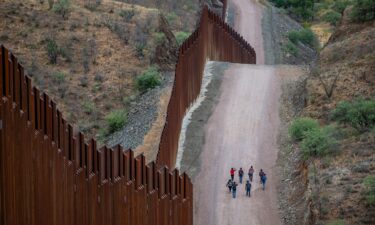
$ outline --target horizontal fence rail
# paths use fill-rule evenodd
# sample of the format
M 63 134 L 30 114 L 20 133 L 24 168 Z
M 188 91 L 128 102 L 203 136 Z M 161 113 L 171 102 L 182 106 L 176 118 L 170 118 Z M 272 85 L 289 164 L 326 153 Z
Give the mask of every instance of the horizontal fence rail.
M 24 74 L 24 69 L 18 62 L 16 57 L 1 45 L 0 60 L 0 92 L 2 97 L 0 104 L 0 225 L 145 225 L 192 225 L 192 183 L 185 173 L 180 176 L 177 170 L 170 171 L 165 167 L 160 167 L 153 163 L 146 165 L 143 154 L 135 158 L 131 150 L 124 151 L 120 146 L 110 149 L 104 147 L 98 150 L 94 139 L 86 143 L 83 133 L 74 133 L 72 126 L 66 122 L 56 105 L 47 94 L 32 86 L 30 77 Z
M 205 6 L 202 12 L 198 28 L 193 33 L 182 45 L 179 50 L 178 60 L 175 71 L 175 79 L 173 88 L 167 111 L 166 122 L 162 134 L 157 157 L 157 163 L 160 165 L 166 165 L 170 168 L 174 168 L 178 149 L 178 143 L 183 117 L 190 106 L 195 100 L 200 92 L 204 68 L 207 59 L 237 63 L 256 64 L 256 54 L 253 48 L 219 16 L 212 12 Z M 224 0 L 225 9 L 228 1 Z M 226 14 L 223 13 L 222 18 Z

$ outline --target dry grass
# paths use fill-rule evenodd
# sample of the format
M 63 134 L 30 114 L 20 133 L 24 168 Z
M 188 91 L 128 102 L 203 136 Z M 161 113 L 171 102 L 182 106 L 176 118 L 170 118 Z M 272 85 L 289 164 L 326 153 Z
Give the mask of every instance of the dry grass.
M 72 1 L 71 12 L 66 20 L 48 9 L 47 1 L 42 4 L 33 0 L 7 0 L 0 2 L 0 42 L 10 49 L 20 59 L 26 70 L 33 78 L 35 84 L 50 94 L 69 121 L 76 125 L 90 137 L 94 136 L 99 128 L 105 125 L 104 117 L 112 110 L 125 107 L 123 101 L 126 97 L 134 94 L 134 77 L 150 64 L 147 57 L 142 60 L 137 58 L 133 42 L 137 22 L 147 23 L 151 20 L 155 22 L 148 25 L 151 33 L 158 25 L 158 10 L 150 9 L 119 2 L 105 1 L 98 7 L 92 11 L 85 8 L 82 1 Z M 45 38 L 51 38 L 55 40 L 60 48 L 64 50 L 66 56 L 59 56 L 56 64 L 50 64 L 46 49 Z M 129 43 L 124 42 L 117 32 L 108 28 L 107 22 L 119 24 L 129 36 Z M 125 23 L 118 13 L 123 9 L 135 9 L 136 15 L 129 23 Z M 64 82 L 56 82 L 52 76 L 57 73 L 65 73 Z M 94 109 L 84 110 L 86 105 L 92 105 Z M 153 50 L 149 50 L 146 54 L 151 54 Z M 102 79 L 95 79 L 95 77 L 102 77 Z

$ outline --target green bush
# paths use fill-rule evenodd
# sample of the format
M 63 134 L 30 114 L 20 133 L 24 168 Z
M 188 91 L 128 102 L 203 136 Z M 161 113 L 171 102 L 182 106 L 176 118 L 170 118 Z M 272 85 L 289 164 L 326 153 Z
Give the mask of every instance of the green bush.
M 136 81 L 137 89 L 142 92 L 144 92 L 148 90 L 149 89 L 155 88 L 157 86 L 161 84 L 161 80 L 159 71 L 158 70 L 155 66 L 151 66 L 145 71 L 144 71 L 142 75 L 138 77 Z
M 298 57 L 298 49 L 295 45 L 295 44 L 290 41 L 288 41 L 284 47 L 284 51 L 285 51 L 290 54 L 296 57 L 297 55 Z
M 91 102 L 85 101 L 82 106 L 83 108 L 83 110 L 85 113 L 90 115 L 91 114 L 94 112 L 95 108 L 94 104 Z
M 358 22 L 362 22 L 371 21 L 375 19 L 375 0 L 355 0 L 353 9 L 350 15 L 352 21 Z
M 307 118 L 301 117 L 303 118 L 298 118 L 294 120 L 291 124 L 289 128 L 289 133 L 292 138 L 299 141 L 303 139 L 308 131 L 318 129 L 319 127 L 319 123 L 315 120 L 311 118 Z
M 365 131 L 369 130 L 375 126 L 375 100 L 368 100 L 358 99 L 351 102 L 347 101 L 343 101 L 338 104 L 336 108 L 332 111 L 331 116 L 332 119 L 340 123 L 346 124 L 350 125 L 359 131 Z
M 119 130 L 126 124 L 127 120 L 127 114 L 126 110 L 115 110 L 113 111 L 105 117 L 108 127 L 107 136 Z
M 341 14 L 343 14 L 344 10 L 350 5 L 352 4 L 351 0 L 337 0 L 333 3 L 332 8 L 332 9 Z
M 135 45 L 136 49 L 136 54 L 138 58 L 143 58 L 145 56 L 144 51 L 146 47 L 146 44 L 140 43 L 138 43 Z
M 337 24 L 341 19 L 341 14 L 335 11 L 331 11 L 333 10 L 326 12 L 323 17 L 323 20 L 326 22 L 330 23 L 332 25 L 336 26 Z
M 53 7 L 53 11 L 58 14 L 59 14 L 65 19 L 67 15 L 69 12 L 71 3 L 70 0 L 58 0 L 54 5 Z
M 168 24 L 172 26 L 175 25 L 176 22 L 178 18 L 177 14 L 174 12 L 170 12 L 172 13 L 168 13 L 166 16 L 166 20 L 168 21 Z
M 159 45 L 163 43 L 164 43 L 164 42 L 166 39 L 166 35 L 162 32 L 157 32 L 155 33 L 154 34 L 154 38 L 157 45 Z
M 53 80 L 57 83 L 59 84 L 63 82 L 65 82 L 66 74 L 63 72 L 55 72 L 57 73 L 53 73 L 52 76 Z
M 333 128 L 331 127 L 323 127 L 325 128 L 315 129 L 311 129 L 305 133 L 304 139 L 302 140 L 301 144 L 301 148 L 303 155 L 305 159 L 312 157 L 324 156 L 333 152 L 337 146 L 337 143 L 335 138 L 334 137 Z
M 343 220 L 334 220 L 329 222 L 325 225 L 346 225 L 345 221 Z
M 181 45 L 190 35 L 190 33 L 181 31 L 180 32 L 176 32 L 175 35 L 178 45 Z
M 55 64 L 57 63 L 57 59 L 59 54 L 60 54 L 60 50 L 55 40 L 51 38 L 47 38 L 46 41 L 46 48 L 50 63 Z
M 375 206 L 375 177 L 370 175 L 364 179 L 363 183 L 365 186 L 365 194 L 367 203 L 371 206 Z
M 304 29 L 296 30 L 295 30 L 288 32 L 288 37 L 291 42 L 295 44 L 296 44 L 299 42 L 303 43 L 315 48 L 316 47 L 318 46 L 318 41 L 316 36 L 312 30 L 307 28 L 302 28 Z
M 301 19 L 306 20 L 311 20 L 313 16 L 313 14 L 314 0 L 271 0 L 277 7 L 281 7 L 287 9 L 295 15 Z
M 120 11 L 119 15 L 127 22 L 130 22 L 131 20 L 135 15 L 135 11 L 132 7 L 132 9 L 128 10 L 130 9 L 124 10 L 124 9 Z

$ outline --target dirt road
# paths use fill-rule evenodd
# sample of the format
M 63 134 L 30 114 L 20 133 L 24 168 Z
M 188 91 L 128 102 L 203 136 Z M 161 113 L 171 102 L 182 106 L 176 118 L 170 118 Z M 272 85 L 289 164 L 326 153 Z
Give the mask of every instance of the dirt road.
M 219 101 L 205 127 L 205 141 L 202 152 L 199 158 L 200 162 L 200 169 L 194 180 L 194 224 L 199 225 L 277 225 L 281 224 L 277 209 L 276 178 L 274 172 L 277 156 L 277 139 L 279 123 L 278 109 L 281 85 L 280 78 L 277 74 L 277 68 L 261 65 L 248 65 L 232 64 L 225 73 L 221 84 Z M 264 56 L 261 25 L 262 9 L 260 5 L 253 0 L 232 0 L 236 8 L 235 27 L 256 50 L 258 64 L 264 64 Z M 225 185 L 229 177 L 229 171 L 232 166 L 238 169 L 242 167 L 246 172 L 252 164 L 257 174 L 260 168 L 264 169 L 268 176 L 266 191 L 261 190 L 259 178 L 256 174 L 253 184 L 251 199 L 245 196 L 244 184 L 238 186 L 237 198 L 233 200 Z M 235 179 L 238 183 L 237 173 Z

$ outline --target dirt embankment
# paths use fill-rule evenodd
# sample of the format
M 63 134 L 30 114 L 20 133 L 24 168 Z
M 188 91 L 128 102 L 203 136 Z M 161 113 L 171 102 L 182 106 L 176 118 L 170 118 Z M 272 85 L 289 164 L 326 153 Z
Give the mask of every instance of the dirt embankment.
M 162 69 L 171 68 L 175 61 L 174 53 L 178 50 L 176 40 L 167 23 L 160 19 L 158 10 L 114 1 L 102 1 L 99 5 L 93 1 L 71 1 L 67 8 L 67 13 L 63 14 L 49 7 L 49 1 L 18 0 L 14 1 L 0 1 L 0 44 L 4 44 L 8 48 L 17 56 L 25 67 L 27 74 L 31 76 L 35 85 L 50 95 L 57 104 L 66 119 L 77 126 L 78 130 L 84 132 L 87 138 L 96 137 L 100 133 L 106 133 L 107 122 L 105 118 L 112 112 L 119 110 L 133 111 L 132 107 L 142 101 L 149 101 L 144 96 L 140 96 L 135 85 L 136 78 L 150 65 L 154 63 L 159 63 L 163 65 Z M 155 35 L 162 33 L 166 37 L 161 41 L 156 40 Z M 168 84 L 168 76 L 163 83 Z M 144 134 L 137 132 L 142 138 Z M 132 104 L 135 99 L 140 100 Z M 131 142 L 128 146 L 134 146 Z
M 349 126 L 336 124 L 330 119 L 330 113 L 341 100 L 354 100 L 359 98 L 370 99 L 375 98 L 375 75 L 374 71 L 375 59 L 374 47 L 375 27 L 373 22 L 358 24 L 351 23 L 345 12 L 344 18 L 320 54 L 316 65 L 306 79 L 305 83 L 287 84 L 284 89 L 282 117 L 285 123 L 285 131 L 288 123 L 297 116 L 310 117 L 318 120 L 321 125 L 333 125 L 340 135 L 336 137 L 338 142 L 334 154 L 307 160 L 302 159 L 300 146 L 288 139 L 286 132 L 281 136 L 280 171 L 283 176 L 280 187 L 280 200 L 283 211 L 284 223 L 288 225 L 315 224 L 326 224 L 332 221 L 338 221 L 342 224 L 375 224 L 375 210 L 366 201 L 363 181 L 366 176 L 375 174 L 375 135 L 374 131 L 358 132 Z M 290 97 L 287 92 L 291 92 Z

